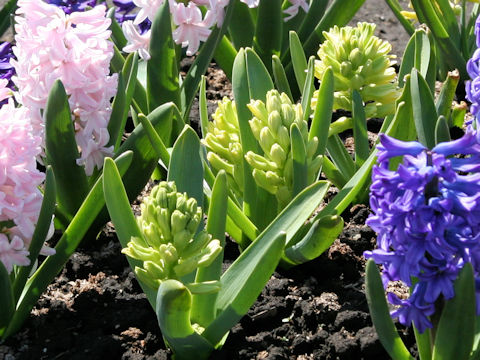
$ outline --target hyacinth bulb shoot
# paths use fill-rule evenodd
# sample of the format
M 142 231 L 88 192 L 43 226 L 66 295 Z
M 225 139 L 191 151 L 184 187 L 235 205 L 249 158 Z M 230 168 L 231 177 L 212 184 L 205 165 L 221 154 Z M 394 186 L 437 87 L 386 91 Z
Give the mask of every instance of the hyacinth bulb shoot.
M 203 220 L 203 213 L 201 208 L 197 206 L 196 200 L 178 192 L 174 182 L 162 182 L 153 188 L 150 195 L 144 199 L 141 205 L 141 215 L 137 217 L 137 222 L 143 234 L 143 238 L 132 237 L 127 247 L 122 250 L 124 254 L 143 262 L 143 267 L 135 267 L 135 272 L 141 281 L 154 289 L 158 289 L 161 282 L 167 279 L 173 279 L 177 280 L 201 267 L 208 266 L 222 250 L 219 240 L 214 239 L 204 230 L 196 231 Z
M 365 252 L 365 256 L 384 266 L 382 277 L 385 288 L 390 281 L 401 281 L 412 289 L 409 298 L 401 298 L 392 293 L 388 293 L 388 300 L 398 308 L 392 312 L 392 317 L 397 317 L 402 324 L 408 326 L 413 322 L 420 332 L 432 327 L 429 317 L 435 313 L 437 300 L 454 298 L 454 282 L 465 263 L 472 263 L 476 280 L 477 314 L 480 313 L 480 175 L 480 147 L 474 132 L 468 131 L 463 137 L 455 141 L 440 143 L 430 151 L 418 142 L 403 142 L 381 134 L 378 149 L 378 164 L 373 168 L 372 183 L 370 190 L 370 205 L 373 213 L 366 222 L 378 234 L 376 250 Z M 403 161 L 395 171 L 390 169 L 390 159 L 403 155 Z M 412 278 L 417 278 L 418 282 L 412 284 Z
M 320 46 L 318 53 L 319 59 L 315 61 L 315 76 L 321 80 L 326 69 L 331 67 L 334 75 L 334 110 L 340 109 L 352 111 L 352 90 L 358 90 L 365 105 L 365 111 L 367 118 L 378 117 L 384 117 L 395 112 L 395 100 L 400 96 L 395 70 L 391 61 L 395 56 L 389 54 L 391 50 L 391 44 L 382 40 L 374 35 L 376 25 L 368 23 L 358 23 L 356 27 L 347 26 L 342 28 L 335 26 L 327 32 L 323 32 L 325 40 Z M 312 99 L 312 107 L 316 107 L 317 90 Z

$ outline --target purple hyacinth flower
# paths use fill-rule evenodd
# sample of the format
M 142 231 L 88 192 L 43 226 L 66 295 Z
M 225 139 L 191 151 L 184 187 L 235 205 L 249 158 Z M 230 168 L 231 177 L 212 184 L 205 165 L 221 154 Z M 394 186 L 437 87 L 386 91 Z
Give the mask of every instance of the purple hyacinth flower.
M 0 79 L 8 79 L 8 87 L 13 90 L 14 89 L 14 85 L 11 79 L 15 73 L 15 69 L 10 63 L 10 59 L 15 58 L 13 53 L 11 44 L 8 42 L 2 42 L 0 45 Z M 7 99 L 0 102 L 0 106 L 6 103 Z
M 96 6 L 97 2 L 97 0 L 46 0 L 47 3 L 54 5 L 61 8 L 66 14 L 70 14 L 73 12 L 85 11 L 87 8 Z
M 115 17 L 118 23 L 121 24 L 125 21 L 134 20 L 138 12 L 138 8 L 132 0 L 113 0 L 113 4 L 114 4 L 116 8 Z M 151 21 L 147 18 L 138 25 L 141 34 L 143 34 L 151 28 Z
M 398 318 L 400 323 L 408 326 L 413 322 L 421 332 L 432 326 L 428 317 L 434 313 L 436 301 L 441 298 L 450 299 L 455 295 L 453 284 L 464 264 L 470 261 L 473 265 L 476 279 L 480 279 L 480 165 L 480 147 L 473 131 L 468 131 L 463 137 L 457 140 L 439 144 L 431 150 L 416 142 L 405 142 L 390 138 L 384 134 L 380 135 L 378 163 L 372 170 L 372 184 L 370 188 L 370 204 L 373 212 L 367 220 L 367 224 L 378 233 L 376 250 L 365 252 L 365 257 L 383 265 L 382 278 L 385 288 L 390 281 L 401 281 L 412 287 L 412 294 L 406 299 L 400 299 L 392 294 L 388 295 L 389 302 L 399 307 L 390 315 Z M 396 170 L 391 169 L 390 158 L 403 156 L 403 161 Z M 476 293 L 480 295 L 480 281 L 477 281 Z M 416 283 L 412 284 L 411 278 L 419 279 Z

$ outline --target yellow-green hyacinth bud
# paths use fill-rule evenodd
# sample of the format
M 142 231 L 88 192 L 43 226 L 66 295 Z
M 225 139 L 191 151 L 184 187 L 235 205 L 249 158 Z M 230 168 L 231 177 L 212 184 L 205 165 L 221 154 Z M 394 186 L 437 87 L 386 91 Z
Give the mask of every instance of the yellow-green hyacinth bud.
M 374 103 L 376 106 L 365 107 L 367 118 L 376 117 L 384 117 L 394 112 L 394 102 L 401 94 L 391 59 L 396 57 L 389 54 L 392 46 L 388 43 L 374 36 L 375 24 L 363 23 L 358 23 L 356 27 L 347 26 L 342 28 L 335 26 L 323 34 L 326 40 L 321 44 L 318 53 L 320 60 L 315 61 L 315 76 L 321 80 L 327 68 L 331 67 L 334 74 L 334 109 L 343 109 L 352 112 L 352 101 L 351 96 L 352 90 L 357 90 L 366 104 Z M 312 101 L 312 108 L 316 107 L 318 92 L 315 92 Z
M 213 121 L 209 122 L 205 138 L 201 140 L 207 149 L 207 158 L 215 173 L 221 170 L 225 170 L 227 174 L 229 184 L 233 191 L 239 195 L 243 193 L 243 149 L 240 140 L 240 135 L 239 126 L 235 103 L 226 97 L 220 102 L 218 102 L 218 106 L 215 112 L 212 116 Z
M 137 222 L 143 234 L 143 239 L 133 237 L 126 248 L 121 251 L 131 257 L 143 262 L 143 266 L 134 270 L 141 281 L 156 289 L 163 280 L 170 279 L 178 280 L 183 276 L 202 266 L 209 265 L 221 251 L 220 241 L 214 239 L 204 230 L 197 232 L 199 224 L 203 218 L 203 213 L 201 208 L 197 206 L 196 200 L 188 197 L 186 193 L 177 193 L 174 182 L 162 182 L 152 189 L 151 195 L 146 197 L 141 205 L 142 212 L 137 218 Z
M 263 150 L 263 155 L 257 154 L 250 151 L 245 155 L 245 159 L 253 169 L 253 174 L 256 184 L 276 196 L 281 208 L 293 198 L 293 165 L 291 147 L 290 129 L 293 124 L 297 126 L 307 149 L 311 149 L 307 155 L 306 163 L 312 162 L 312 158 L 318 145 L 318 139 L 308 140 L 308 123 L 304 120 L 301 104 L 293 104 L 287 95 L 271 89 L 266 95 L 266 105 L 261 101 L 252 99 L 248 107 L 254 116 L 249 123 L 252 129 L 253 134 Z M 266 109 L 268 113 L 262 115 L 262 119 L 258 118 L 257 114 L 261 113 Z M 281 194 L 277 193 L 281 188 Z

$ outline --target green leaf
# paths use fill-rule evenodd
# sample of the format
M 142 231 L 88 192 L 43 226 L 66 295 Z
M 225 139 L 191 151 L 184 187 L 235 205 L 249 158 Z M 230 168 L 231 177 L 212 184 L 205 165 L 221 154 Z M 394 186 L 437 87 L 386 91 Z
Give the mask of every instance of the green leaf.
M 181 109 L 180 96 L 180 88 L 178 79 L 179 75 L 174 41 L 172 36 L 171 17 L 169 7 L 169 2 L 165 1 L 158 11 L 153 21 L 151 29 L 151 38 L 149 51 L 151 56 L 147 63 L 147 96 L 149 113 L 160 105 L 170 101 L 174 103 Z M 162 136 L 162 140 L 168 145 L 170 145 L 170 133 L 167 132 L 168 136 Z
M 0 35 L 3 35 L 11 25 L 11 16 L 15 11 L 17 7 L 17 0 L 10 0 L 4 4 L 3 8 L 0 11 Z
M 212 192 L 207 220 L 207 231 L 214 239 L 218 239 L 223 249 L 225 248 L 225 237 L 226 219 L 228 199 L 228 190 L 227 177 L 225 172 L 221 170 L 216 177 Z M 217 297 L 217 293 L 209 294 L 193 295 L 193 300 L 191 318 L 193 322 L 198 324 L 205 328 L 215 319 L 215 305 Z M 195 280 L 196 284 L 206 281 L 219 280 L 222 272 L 224 250 L 223 250 L 212 263 L 210 266 L 198 268 Z
M 248 79 L 248 87 L 249 91 L 250 99 L 265 101 L 266 97 L 266 93 L 274 88 L 274 85 L 272 80 L 265 65 L 257 54 L 250 48 L 245 49 L 246 68 Z
M 59 273 L 78 246 L 90 227 L 105 205 L 105 201 L 102 184 L 104 176 L 100 176 L 88 194 L 84 201 L 55 247 L 56 253 L 46 258 L 32 277 L 30 277 L 25 286 L 15 313 L 5 333 L 5 337 L 11 335 L 17 331 L 28 316 L 31 310 L 36 303 L 39 297 L 55 277 Z M 122 174 L 125 173 L 132 160 L 132 154 L 129 152 L 117 158 L 116 162 Z
M 205 138 L 207 134 L 208 130 L 208 111 L 206 93 L 206 77 L 202 75 L 202 79 L 200 84 L 199 99 L 199 110 L 200 124 L 202 136 L 202 138 Z
M 389 313 L 381 278 L 375 263 L 371 259 L 367 261 L 366 270 L 366 291 L 367 301 L 372 321 L 375 327 L 381 343 L 390 356 L 395 360 L 414 359 L 410 354 L 404 344 L 397 332 Z
M 182 115 L 184 119 L 188 119 L 188 115 L 198 89 L 201 78 L 201 76 L 205 74 L 210 64 L 216 50 L 220 44 L 227 45 L 222 40 L 230 20 L 233 14 L 233 4 L 229 4 L 226 10 L 224 22 L 221 28 L 216 27 L 209 36 L 206 42 L 202 45 L 198 54 L 186 75 L 181 87 L 181 91 L 186 101 L 182 108 L 180 104 L 176 103 L 179 108 L 182 109 Z M 220 58 L 218 53 L 216 54 L 220 61 L 225 65 L 229 65 L 233 60 L 232 56 L 236 55 L 231 48 L 228 48 L 229 54 L 222 54 L 229 56 L 226 58 Z M 227 70 L 227 73 L 231 67 L 231 66 Z
M 186 124 L 184 129 L 174 144 L 169 164 L 168 181 L 175 181 L 178 192 L 186 192 L 188 196 L 196 199 L 199 206 L 203 207 L 203 165 L 200 153 L 200 141 L 194 130 Z
M 127 114 L 126 109 L 130 108 L 126 103 L 125 82 L 122 73 L 118 73 L 118 85 L 116 94 L 112 105 L 112 109 L 109 122 L 107 127 L 109 134 L 110 138 L 107 146 L 110 146 L 116 144 L 120 136 L 120 141 L 125 126 Z
M 344 220 L 340 216 L 336 215 L 326 215 L 313 223 L 308 232 L 299 242 L 290 247 L 285 250 L 285 256 L 288 262 L 292 263 L 294 265 L 301 264 L 314 259 L 321 255 L 335 240 L 340 234 L 343 229 Z
M 427 83 L 426 82 L 416 69 L 412 69 L 411 80 L 411 97 L 413 112 L 413 116 L 418 136 L 419 141 L 424 145 L 430 149 L 435 146 L 435 124 L 438 117 L 433 98 Z
M 56 196 L 56 187 L 54 174 L 52 168 L 48 165 L 46 172 L 46 177 L 42 203 L 38 219 L 29 248 L 28 247 L 30 264 L 31 265 L 19 267 L 13 286 L 13 291 L 16 301 L 18 301 L 27 279 L 30 274 L 48 234 L 55 210 Z
M 475 290 L 473 270 L 471 263 L 467 263 L 461 271 L 454 285 L 456 296 L 445 303 L 437 329 L 433 351 L 433 360 L 459 359 L 458 360 L 468 359 L 473 346 L 475 326 Z
M 343 175 L 347 179 L 351 178 L 354 174 L 356 169 L 355 164 L 352 159 L 339 136 L 335 134 L 329 137 L 327 141 L 327 149 L 330 156 L 333 162 Z
M 248 311 L 255 301 L 277 266 L 284 249 L 286 233 L 282 232 L 279 233 L 275 232 L 270 234 L 269 233 L 255 241 L 243 252 L 227 270 L 223 275 L 221 279 L 221 287 L 217 301 L 217 315 L 215 319 L 205 330 L 202 335 L 212 344 L 217 344 L 224 336 Z
M 308 122 L 311 114 L 311 100 L 315 89 L 314 84 L 314 66 L 315 60 L 314 56 L 310 56 L 308 63 L 308 69 L 304 87 L 303 89 L 301 103 L 304 116 L 304 120 Z
M 232 0 L 231 3 L 233 3 L 235 16 L 232 17 L 228 26 L 229 31 L 229 35 L 236 49 L 251 47 L 253 44 L 254 33 L 255 27 L 250 11 L 247 5 L 239 0 Z
M 442 114 L 438 119 L 435 129 L 435 143 L 437 144 L 441 142 L 446 142 L 451 140 L 450 135 L 450 133 L 448 123 L 446 119 Z
M 279 91 L 287 94 L 292 101 L 293 101 L 293 99 L 289 84 L 282 64 L 278 56 L 273 54 L 272 59 L 272 66 L 274 78 L 276 86 Z
M 431 334 L 431 329 L 427 329 L 422 333 L 419 332 L 415 326 L 413 326 L 415 338 L 419 355 L 420 360 L 431 360 L 432 358 Z
M 334 83 L 333 70 L 329 67 L 325 72 L 322 79 L 318 93 L 317 102 L 309 134 L 309 141 L 316 137 L 318 138 L 318 145 L 316 155 L 324 155 L 326 148 L 330 124 L 331 123 L 334 97 Z
M 452 107 L 452 103 L 454 99 L 457 86 L 459 82 L 460 78 L 458 71 L 454 70 L 456 71 L 448 72 L 447 77 L 442 86 L 440 93 L 436 102 L 436 109 L 439 116 L 442 115 L 449 119 Z
M 268 1 L 260 1 L 258 7 L 258 14 L 255 28 L 254 45 L 254 50 L 260 57 L 267 68 L 271 71 L 271 59 L 272 55 L 279 55 L 282 47 L 282 33 L 283 23 L 282 0 L 270 0 Z
M 213 57 L 215 61 L 218 65 L 224 72 L 227 78 L 231 81 L 232 79 L 232 71 L 234 60 L 237 55 L 237 51 L 233 45 L 225 35 L 221 39 L 216 48 Z
M 111 32 L 111 37 L 115 45 L 120 49 L 121 49 L 127 45 L 127 39 L 126 39 L 122 29 L 116 20 L 115 15 L 115 7 L 111 7 L 108 11 L 107 13 L 107 17 L 110 18 L 111 22 L 110 28 Z
M 45 117 L 46 121 L 45 128 L 46 163 L 52 166 L 54 172 L 57 188 L 57 197 L 58 205 L 71 219 L 82 203 L 88 191 L 87 178 L 83 167 L 77 165 L 76 160 L 80 157 L 75 138 L 75 134 L 66 92 L 60 80 L 56 80 L 51 89 L 48 98 L 45 111 Z
M 302 135 L 298 127 L 294 122 L 290 128 L 291 150 L 291 154 L 293 162 L 293 189 L 292 187 L 293 196 L 295 196 L 303 190 L 307 186 L 308 176 L 308 171 L 306 155 L 306 150 Z
M 197 333 L 192 326 L 190 320 L 190 314 L 192 303 L 192 296 L 190 292 L 180 281 L 169 279 L 160 284 L 157 294 L 156 308 L 155 309 L 158 321 L 162 334 L 169 346 L 172 350 L 176 359 L 207 359 L 214 348 L 205 338 Z
M 310 7 L 302 23 L 299 28 L 298 32 L 298 36 L 301 41 L 305 41 L 307 38 L 313 31 L 316 26 L 324 15 L 328 4 L 328 0 L 312 0 L 310 3 Z
M 157 155 L 161 160 L 166 168 L 170 161 L 170 154 L 158 134 L 155 130 L 150 121 L 145 115 L 139 113 L 138 117 L 149 139 L 151 144 Z
M 359 92 L 355 90 L 352 93 L 352 105 L 353 109 L 352 114 L 353 126 L 353 130 L 355 145 L 355 164 L 357 168 L 361 167 L 368 157 L 370 152 L 367 129 L 367 124 L 364 107 L 363 101 Z
M 120 173 L 114 161 L 110 158 L 106 158 L 104 164 L 104 170 L 103 187 L 105 202 L 118 238 L 123 248 L 125 249 L 133 236 L 140 240 L 143 239 L 143 234 L 139 228 L 135 218 L 123 184 Z M 138 281 L 146 295 L 152 307 L 155 308 L 155 291 L 144 284 L 137 278 Z M 143 267 L 143 262 L 127 256 L 127 260 L 132 270 L 136 267 Z
M 408 19 L 405 18 L 400 12 L 404 10 L 398 2 L 398 0 L 386 0 L 386 2 L 393 12 L 401 24 L 410 36 L 412 36 L 415 30 L 415 28 Z
M 7 327 L 15 312 L 15 301 L 13 292 L 10 280 L 10 276 L 2 261 L 0 261 L 0 308 L 2 309 L 0 312 L 0 338 L 5 335 L 5 331 Z
M 306 71 L 308 66 L 304 51 L 300 40 L 296 32 L 290 31 L 289 35 L 289 39 L 291 59 L 292 64 L 297 84 L 300 91 L 303 96 L 305 96 L 303 92 L 305 84 L 306 76 Z

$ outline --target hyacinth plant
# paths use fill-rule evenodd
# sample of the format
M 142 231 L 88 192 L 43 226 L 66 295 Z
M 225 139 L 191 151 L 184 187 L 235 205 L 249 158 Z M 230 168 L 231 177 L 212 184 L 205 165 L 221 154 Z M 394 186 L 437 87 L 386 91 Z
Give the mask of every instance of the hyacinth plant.
M 105 159 L 104 190 L 108 209 L 125 253 L 158 318 L 159 325 L 167 345 L 171 348 L 178 359 L 207 358 L 215 348 L 221 347 L 230 329 L 245 315 L 260 293 L 282 257 L 284 248 L 304 225 L 327 191 L 328 183 L 324 181 L 317 182 L 300 192 L 289 204 L 222 274 L 223 251 L 229 203 L 227 175 L 223 170 L 219 172 L 207 192 L 206 203 L 203 194 L 204 184 L 201 143 L 194 130 L 187 126 L 176 141 L 171 154 L 164 152 L 162 161 L 169 164 L 168 182 L 159 183 L 141 205 L 142 214 L 134 219 L 126 194 L 118 190 L 123 188 L 122 181 L 112 159 Z M 207 228 L 203 231 L 203 212 L 208 213 Z M 324 230 L 323 237 L 332 236 L 328 230 Z M 153 133 L 153 139 L 159 135 Z
M 475 22 L 480 11 L 480 6 L 477 0 L 456 0 L 452 1 L 434 0 L 414 0 L 410 1 L 409 6 L 413 11 L 404 11 L 398 0 L 385 0 L 409 34 L 413 34 L 415 30 L 415 23 L 424 24 L 427 26 L 433 40 L 432 45 L 435 49 L 436 54 L 432 60 L 438 61 L 439 79 L 443 80 L 447 72 L 456 69 L 458 69 L 462 81 L 468 80 L 468 75 L 466 69 L 466 63 L 471 56 L 475 49 L 475 38 L 474 31 L 478 25 Z M 472 8 L 468 8 L 471 4 Z

